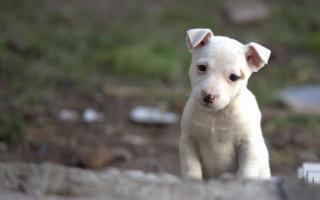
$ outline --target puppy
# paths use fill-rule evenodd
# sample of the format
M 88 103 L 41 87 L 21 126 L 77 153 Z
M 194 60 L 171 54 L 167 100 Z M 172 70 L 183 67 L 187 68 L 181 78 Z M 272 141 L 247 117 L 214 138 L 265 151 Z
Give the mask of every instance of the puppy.
M 247 82 L 252 73 L 256 72 L 266 64 L 270 56 L 270 50 L 254 42 L 245 45 L 231 38 L 220 36 L 214 36 L 210 29 L 192 29 L 187 31 L 187 35 L 186 40 L 188 48 L 192 55 L 192 59 L 189 72 L 192 91 L 184 109 L 181 121 L 181 133 L 179 146 L 181 165 L 181 174 L 183 178 L 202 179 L 215 178 L 225 174 L 234 174 L 239 177 L 248 178 L 270 178 L 269 158 L 267 149 L 263 138 L 260 124 L 261 116 L 255 97 L 247 88 Z

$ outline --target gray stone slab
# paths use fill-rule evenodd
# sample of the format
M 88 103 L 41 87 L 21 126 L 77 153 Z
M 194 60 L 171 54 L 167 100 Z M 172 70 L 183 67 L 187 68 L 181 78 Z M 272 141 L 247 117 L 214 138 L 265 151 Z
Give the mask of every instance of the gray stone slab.
M 298 114 L 315 115 L 320 115 L 320 85 L 306 85 L 302 86 L 294 86 L 286 88 L 278 92 L 278 98 L 294 112 Z
M 152 199 L 156 200 L 179 199 L 197 199 L 205 200 L 209 199 L 230 200 L 246 200 L 250 199 L 273 200 L 284 199 L 285 195 L 281 195 L 281 191 L 288 192 L 288 197 L 294 196 L 307 197 L 318 197 L 320 191 L 316 191 L 313 186 L 302 184 L 299 182 L 286 182 L 235 179 L 226 179 L 212 180 L 207 182 L 195 181 L 184 181 L 179 178 L 169 174 L 163 174 L 145 173 L 140 171 L 111 169 L 104 171 L 98 172 L 65 167 L 51 164 L 42 164 L 38 165 L 34 164 L 12 163 L 0 163 L 0 200 L 27 200 L 31 199 L 70 200 L 100 200 L 104 199 L 123 200 L 146 200 Z M 282 183 L 282 190 L 279 190 L 278 183 Z M 308 193 L 303 195 L 294 193 L 296 190 L 299 193 Z M 305 198 L 308 199 L 317 199 L 315 198 Z
M 319 200 L 320 198 L 320 186 L 317 184 L 312 184 L 294 179 L 285 179 L 282 183 L 282 188 L 285 195 L 286 200 Z

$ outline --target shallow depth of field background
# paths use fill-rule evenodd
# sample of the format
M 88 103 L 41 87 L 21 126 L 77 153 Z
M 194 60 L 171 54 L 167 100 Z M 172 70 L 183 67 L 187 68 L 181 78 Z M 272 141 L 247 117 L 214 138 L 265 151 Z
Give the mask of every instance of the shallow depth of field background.
M 278 90 L 292 85 L 315 84 L 320 82 L 320 3 L 316 0 L 298 0 L 266 1 L 269 8 L 269 16 L 261 22 L 245 24 L 235 24 L 227 20 L 224 10 L 225 2 L 215 0 L 186 1 L 178 0 L 152 1 L 88 0 L 0 0 L 0 161 L 53 162 L 71 166 L 95 169 L 103 169 L 111 166 L 157 172 L 179 173 L 178 149 L 179 123 L 168 125 L 147 125 L 135 124 L 129 120 L 129 113 L 135 106 L 144 105 L 165 108 L 180 115 L 188 94 L 189 86 L 187 73 L 190 59 L 185 43 L 185 30 L 195 27 L 207 27 L 212 29 L 214 34 L 230 36 L 244 43 L 255 41 L 271 49 L 272 56 L 268 65 L 250 78 L 249 87 L 255 94 L 263 113 L 262 127 L 270 153 L 273 175 L 295 176 L 297 166 L 304 161 L 320 161 L 320 117 L 294 114 L 279 102 L 276 95 Z M 82 113 L 89 107 L 103 114 L 103 120 L 98 122 L 84 122 L 81 117 Z M 80 117 L 76 120 L 60 120 L 58 113 L 65 109 L 74 110 Z

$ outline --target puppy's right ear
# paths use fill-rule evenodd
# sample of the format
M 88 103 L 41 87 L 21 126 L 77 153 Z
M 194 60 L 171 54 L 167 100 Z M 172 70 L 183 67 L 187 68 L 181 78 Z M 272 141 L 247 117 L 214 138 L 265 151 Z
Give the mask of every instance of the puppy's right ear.
M 188 48 L 190 52 L 195 48 L 199 46 L 201 47 L 205 45 L 213 35 L 212 31 L 209 29 L 191 29 L 187 31 L 186 37 L 186 41 Z

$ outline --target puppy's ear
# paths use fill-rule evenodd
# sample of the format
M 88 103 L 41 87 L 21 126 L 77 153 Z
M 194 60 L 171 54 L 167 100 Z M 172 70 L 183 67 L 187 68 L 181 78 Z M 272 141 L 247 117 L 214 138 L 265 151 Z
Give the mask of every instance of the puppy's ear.
M 187 31 L 186 36 L 186 41 L 189 51 L 193 51 L 191 50 L 199 46 L 204 46 L 209 40 L 213 35 L 212 31 L 209 29 L 191 29 Z
M 264 47 L 263 46 L 253 42 L 249 43 L 250 44 L 245 45 L 245 57 L 249 66 L 252 70 L 254 72 L 256 72 L 264 66 L 268 62 L 271 52 L 270 50 Z

